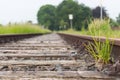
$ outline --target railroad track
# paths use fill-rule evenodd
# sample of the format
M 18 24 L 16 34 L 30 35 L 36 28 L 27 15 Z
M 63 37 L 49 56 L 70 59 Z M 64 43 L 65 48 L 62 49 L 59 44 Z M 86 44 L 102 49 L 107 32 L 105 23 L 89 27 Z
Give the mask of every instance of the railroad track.
M 91 36 L 89 36 L 85 35 L 87 36 L 83 35 L 79 35 L 69 34 L 59 33 L 60 36 L 69 44 L 75 48 L 73 49 L 78 49 L 79 53 L 82 53 L 86 51 L 84 51 L 85 49 L 84 43 L 85 44 L 89 42 L 94 42 L 93 39 L 93 37 L 97 39 L 98 40 L 100 40 L 100 42 L 104 42 L 106 38 L 104 37 L 99 37 L 95 36 L 97 37 Z M 120 55 L 120 39 L 110 38 L 109 37 L 109 41 L 111 41 L 111 45 L 113 46 L 112 53 L 112 57 L 116 60 L 114 61 L 118 60 L 118 59 Z
M 115 78 L 104 75 L 97 72 L 93 72 L 92 69 L 90 69 L 87 67 L 95 62 L 88 59 L 91 58 L 90 55 L 83 53 L 85 54 L 80 54 L 79 51 L 74 49 L 76 47 L 73 47 L 70 45 L 57 34 L 46 34 L 48 35 L 43 35 L 32 37 L 34 36 L 28 38 L 28 36 L 26 39 L 18 40 L 17 41 L 3 44 L 0 45 L 0 80 L 115 80 Z

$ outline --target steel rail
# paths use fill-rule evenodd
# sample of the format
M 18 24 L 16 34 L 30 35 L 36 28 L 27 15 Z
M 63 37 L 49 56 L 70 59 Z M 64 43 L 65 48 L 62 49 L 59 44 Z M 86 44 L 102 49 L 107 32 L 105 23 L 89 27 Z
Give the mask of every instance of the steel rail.
M 103 42 L 108 38 L 102 37 L 92 36 L 82 35 L 68 34 L 62 33 L 58 33 L 60 36 L 70 44 L 72 45 L 70 46 L 73 46 L 78 49 L 80 49 L 79 52 L 81 49 L 80 50 L 81 45 L 84 46 L 83 44 L 86 43 L 90 42 L 94 42 L 93 38 L 97 38 L 95 39 L 101 42 Z M 114 38 L 109 38 L 108 41 L 109 39 L 112 46 L 113 46 L 111 54 L 114 59 L 117 60 L 120 55 L 120 39 Z
M 0 43 L 5 43 L 13 41 L 17 41 L 25 38 L 28 38 L 40 35 L 44 35 L 41 33 L 32 33 L 34 34 L 30 33 L 31 34 L 27 33 L 29 34 L 4 34 L 2 35 L 1 33 L 0 38 Z

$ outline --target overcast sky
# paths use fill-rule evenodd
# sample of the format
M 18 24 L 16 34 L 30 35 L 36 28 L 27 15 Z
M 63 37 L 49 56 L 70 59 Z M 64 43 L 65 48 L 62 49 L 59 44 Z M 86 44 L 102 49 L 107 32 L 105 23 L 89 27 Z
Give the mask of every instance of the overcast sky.
M 37 12 L 42 5 L 48 4 L 52 4 L 56 6 L 61 2 L 63 1 L 61 0 L 0 0 L 0 24 L 6 24 L 10 22 L 25 22 L 29 20 L 32 20 L 35 24 L 37 21 L 36 16 Z M 120 12 L 120 0 L 103 0 L 103 6 L 106 8 L 107 12 L 111 18 L 115 19 L 118 15 Z M 100 0 L 77 0 L 80 2 L 78 3 L 83 3 L 87 6 L 92 7 L 90 8 L 94 8 L 100 4 L 100 2 L 99 4 Z

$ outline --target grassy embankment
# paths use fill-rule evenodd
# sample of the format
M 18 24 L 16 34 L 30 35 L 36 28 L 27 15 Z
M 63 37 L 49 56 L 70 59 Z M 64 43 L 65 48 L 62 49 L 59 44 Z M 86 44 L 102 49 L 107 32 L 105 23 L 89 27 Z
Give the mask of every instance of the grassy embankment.
M 63 33 L 73 34 L 84 35 L 98 36 L 101 36 L 111 38 L 120 38 L 120 31 L 118 30 L 112 30 L 110 26 L 110 21 L 109 20 L 105 20 L 101 21 L 97 19 L 96 19 L 90 23 L 88 29 L 88 30 L 83 29 L 80 31 L 76 31 L 72 29 L 65 31 L 60 31 Z
M 46 33 L 50 33 L 50 30 L 44 29 L 39 26 L 35 25 L 27 24 L 10 24 L 12 25 L 0 26 L 0 34 L 25 34 L 36 33 L 40 33 L 45 34 Z

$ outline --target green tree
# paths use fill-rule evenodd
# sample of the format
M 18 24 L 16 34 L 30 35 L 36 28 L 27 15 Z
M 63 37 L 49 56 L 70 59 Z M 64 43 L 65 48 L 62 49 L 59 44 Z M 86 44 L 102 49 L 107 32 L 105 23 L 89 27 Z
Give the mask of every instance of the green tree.
M 92 15 L 92 13 L 91 9 L 83 4 L 78 4 L 78 1 L 76 0 L 63 0 L 63 2 L 62 2 L 56 7 L 52 5 L 45 5 L 40 8 L 38 12 L 37 17 L 38 23 L 42 25 L 51 30 L 58 30 L 69 29 L 70 27 L 70 21 L 68 17 L 69 14 L 73 14 L 74 17 L 73 22 L 73 28 L 77 30 L 79 30 L 83 27 L 85 26 L 86 29 L 87 27 L 87 25 L 90 20 L 90 19 Z
M 66 26 L 66 29 L 70 28 L 70 24 L 69 26 L 70 22 L 68 16 L 69 14 L 73 14 L 74 19 L 73 20 L 73 28 L 77 30 L 79 30 L 84 26 L 86 25 L 87 27 L 87 22 L 89 21 L 91 14 L 91 12 L 90 8 L 82 4 L 79 5 L 77 1 L 73 0 L 63 0 L 63 2 L 58 5 L 57 10 L 57 17 L 59 22 L 59 26 L 64 26 L 60 24 L 62 20 L 63 21 L 68 25 L 64 25 Z
M 61 20 L 59 24 L 60 24 L 59 29 L 62 30 L 66 30 L 68 25 L 68 23 L 63 20 Z
M 0 27 L 2 27 L 2 24 L 0 24 Z
M 120 26 L 120 13 L 117 18 L 116 17 L 117 21 L 117 22 Z
M 92 17 L 95 18 L 100 18 L 100 11 L 101 7 L 99 6 L 98 6 L 92 10 Z M 106 12 L 105 8 L 102 8 L 102 10 L 103 18 L 109 17 L 108 16 Z
M 80 10 L 77 16 L 76 16 L 77 22 L 76 22 L 76 25 L 77 27 L 76 28 L 79 30 L 79 29 L 81 29 L 82 27 L 87 28 L 89 23 L 89 24 L 92 16 L 92 12 L 91 9 L 83 4 L 81 4 L 79 5 Z M 77 17 L 78 16 L 78 17 Z
M 51 5 L 45 5 L 43 6 L 39 9 L 39 10 L 37 14 L 37 17 L 38 23 L 45 26 L 45 28 L 47 28 L 51 30 L 55 30 L 56 28 L 56 10 L 55 6 Z
M 119 26 L 118 22 L 112 19 L 110 19 L 110 26 L 113 27 L 118 27 Z

